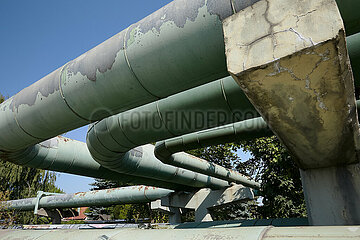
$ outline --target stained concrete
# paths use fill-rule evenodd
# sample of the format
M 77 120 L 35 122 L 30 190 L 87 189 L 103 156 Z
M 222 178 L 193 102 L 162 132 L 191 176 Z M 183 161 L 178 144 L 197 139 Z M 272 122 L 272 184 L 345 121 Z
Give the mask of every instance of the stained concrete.
M 244 91 L 247 96 L 275 133 L 291 152 L 301 169 L 328 167 L 358 162 L 357 149 L 359 133 L 355 103 L 353 78 L 345 43 L 344 27 L 335 1 L 331 0 L 301 1 L 287 1 L 275 0 L 269 1 L 263 0 L 225 20 L 224 27 L 228 70 Z
M 334 0 L 298 0 L 294 1 L 272 0 L 263 0 L 224 20 L 224 31 L 228 71 L 240 86 L 246 95 L 274 132 L 288 149 L 301 169 L 305 196 L 310 223 L 314 225 L 341 225 L 360 224 L 360 208 L 358 204 L 360 200 L 359 183 L 360 172 L 357 164 L 359 160 L 358 152 L 359 146 L 359 129 L 355 101 L 353 76 L 346 47 L 345 32 L 341 16 Z

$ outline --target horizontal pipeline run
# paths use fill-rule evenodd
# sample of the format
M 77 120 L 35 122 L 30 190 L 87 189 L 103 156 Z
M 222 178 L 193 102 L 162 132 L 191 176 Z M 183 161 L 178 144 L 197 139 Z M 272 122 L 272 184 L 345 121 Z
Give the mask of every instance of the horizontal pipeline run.
M 30 147 L 16 152 L 0 153 L 0 159 L 22 166 L 59 172 L 61 172 L 101 179 L 113 180 L 125 184 L 154 186 L 162 188 L 178 190 L 189 190 L 194 189 L 184 185 L 176 184 L 158 180 L 115 172 L 103 167 L 92 158 L 85 143 L 61 136 L 59 136 Z
M 104 206 L 118 204 L 139 203 L 150 202 L 166 196 L 174 191 L 171 190 L 153 187 L 143 186 L 132 186 L 130 187 L 124 187 L 111 189 L 90 191 L 88 192 L 80 192 L 73 194 L 58 194 L 50 196 L 45 196 L 40 198 L 38 204 L 38 208 L 44 208 L 48 209 L 55 208 L 67 208 L 97 206 L 99 205 Z M 37 198 L 26 198 L 28 199 L 23 199 L 7 201 L 1 204 L 3 208 L 11 210 L 34 210 L 35 207 L 38 200 Z
M 178 230 L 179 229 L 136 229 L 132 228 L 110 229 L 96 229 L 86 230 L 70 229 L 48 230 L 37 231 L 35 230 L 18 230 L 8 229 L 0 230 L 0 236 L 4 239 L 26 239 L 30 240 L 67 239 L 95 239 L 129 240 L 136 239 L 144 239 L 169 240 L 173 239 L 190 240 L 196 239 L 199 240 L 219 239 L 248 240 L 267 240 L 265 239 L 278 240 L 293 239 L 300 240 L 319 239 L 323 240 L 346 239 L 360 239 L 360 226 L 336 226 L 316 227 L 312 226 L 290 227 L 255 226 L 253 227 L 245 227 L 219 228 L 215 227 L 194 229 L 190 228 Z

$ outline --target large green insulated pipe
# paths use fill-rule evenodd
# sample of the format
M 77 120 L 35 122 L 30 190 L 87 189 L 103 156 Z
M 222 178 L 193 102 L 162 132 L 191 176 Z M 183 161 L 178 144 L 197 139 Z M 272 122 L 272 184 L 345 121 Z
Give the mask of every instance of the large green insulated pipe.
M 261 137 L 272 136 L 273 133 L 261 116 L 257 118 L 254 118 L 229 124 L 215 128 L 192 133 L 181 136 L 168 139 L 157 142 L 155 146 L 155 156 L 162 161 L 172 165 L 177 165 L 169 163 L 171 155 L 178 152 L 191 150 L 229 142 L 234 142 L 242 140 L 247 140 Z
M 155 180 L 148 178 L 118 173 L 103 167 L 92 158 L 85 143 L 62 137 L 57 137 L 16 152 L 6 153 L 0 153 L 0 157 L 1 159 L 18 165 L 41 169 L 67 173 L 90 177 L 113 180 L 119 181 L 123 183 L 142 184 L 159 187 L 178 190 L 189 190 L 194 189 L 191 187 L 159 180 Z
M 240 88 L 230 76 L 204 85 L 134 109 L 117 115 L 112 116 L 92 125 L 87 134 L 87 142 L 90 152 L 95 160 L 105 167 L 123 173 L 129 173 L 126 166 L 134 163 L 128 163 L 128 158 L 121 158 L 120 152 L 124 154 L 132 148 L 172 136 L 176 136 L 195 131 L 199 129 L 204 129 L 239 120 L 259 116 Z M 216 175 L 226 181 L 239 183 L 249 187 L 259 188 L 259 183 L 250 180 L 245 176 L 237 172 L 227 169 L 215 164 L 211 164 L 213 169 L 227 173 L 228 174 Z M 180 153 L 175 156 L 180 162 L 189 161 L 197 159 L 202 162 L 208 162 L 185 153 Z M 183 114 L 189 119 L 188 125 L 180 126 Z M 211 112 L 213 117 L 212 122 L 206 117 L 203 117 Z M 195 172 L 205 173 L 196 168 Z M 145 158 L 141 161 L 149 161 L 150 158 Z M 155 163 L 160 166 L 158 161 Z M 199 117 L 203 118 L 203 122 Z
M 94 147 L 98 146 L 102 149 L 95 151 L 90 150 L 95 160 L 105 167 L 113 167 L 110 162 L 101 160 L 100 153 L 104 151 L 112 151 L 118 153 L 125 153 L 132 148 L 151 142 L 155 142 L 160 140 L 188 134 L 188 137 L 197 136 L 190 133 L 259 116 L 240 88 L 230 76 L 186 91 L 185 91 L 157 101 L 110 117 L 100 121 L 93 125 L 88 134 L 87 142 Z M 176 160 L 168 157 L 160 158 L 164 163 L 168 163 L 172 159 L 172 165 L 211 175 L 229 181 L 243 181 L 242 183 L 249 186 L 244 177 L 239 175 L 240 178 L 228 178 L 231 171 L 202 160 L 198 159 L 198 164 L 202 163 L 203 167 L 195 166 L 193 156 L 189 156 L 183 153 L 176 154 Z M 360 48 L 359 34 L 348 37 L 348 45 L 351 53 L 350 55 L 355 75 L 359 72 L 357 69 L 357 62 L 360 55 L 357 50 Z M 251 121 L 246 121 L 238 126 L 238 123 L 220 128 L 221 129 L 233 130 Z M 206 135 L 216 135 L 215 131 L 205 131 L 206 134 L 202 133 L 202 138 Z M 236 133 L 242 133 L 241 138 L 244 138 L 244 132 L 239 130 Z M 220 171 L 214 169 L 221 169 L 222 174 L 214 174 Z M 250 185 L 258 185 L 254 181 Z M 187 136 L 178 138 L 183 140 Z M 224 137 L 228 141 L 229 135 Z M 186 150 L 185 143 L 182 147 Z M 161 157 L 157 150 L 157 156 Z M 213 169 L 209 172 L 205 169 Z M 182 163 L 177 166 L 176 162 Z M 249 129 L 248 133 L 253 134 Z M 218 143 L 221 138 L 217 138 Z M 206 144 L 203 139 L 202 144 Z M 236 171 L 232 175 L 237 175 Z M 122 169 L 116 170 L 122 172 Z M 211 168 L 207 167 L 211 164 Z
M 233 182 L 239 183 L 249 187 L 257 188 L 261 187 L 259 183 L 252 181 L 235 171 L 230 170 L 216 164 L 197 158 L 180 151 L 183 151 L 200 148 L 223 143 L 268 136 L 274 135 L 273 133 L 268 127 L 265 121 L 261 117 L 250 119 L 207 130 L 197 132 L 158 142 L 156 143 L 154 155 L 164 163 L 202 173 L 211 176 Z
M 160 180 L 177 184 L 184 185 L 196 188 L 203 188 L 220 189 L 229 186 L 229 182 L 205 175 L 195 172 L 165 164 L 163 163 L 154 156 L 154 146 L 150 144 L 140 146 L 124 153 L 122 153 L 108 149 L 102 145 L 102 143 L 98 141 L 94 135 L 87 135 L 87 145 L 92 156 L 100 165 L 113 171 L 126 174 Z
M 222 30 L 222 20 L 258 0 L 176 0 L 116 35 L 72 61 L 66 64 L 20 92 L 0 105 L 0 150 L 7 151 L 16 151 L 84 125 L 88 123 L 156 100 L 193 87 L 218 79 L 227 75 L 224 42 Z
M 130 110 L 107 118 L 96 123 L 89 133 L 96 135 L 100 142 L 104 143 L 108 148 L 112 149 L 116 148 L 118 152 L 125 152 L 132 148 L 145 144 L 190 133 L 260 116 L 249 101 L 241 89 L 231 77 L 225 77 L 225 78 L 185 91 L 151 103 Z M 360 33 L 347 37 L 347 43 L 355 80 L 360 79 Z M 356 80 L 356 85 L 360 85 Z
M 212 224 L 207 223 L 190 225 L 186 224 L 167 228 L 163 226 L 158 229 L 138 229 L 126 228 L 81 230 L 75 229 L 61 229 L 43 230 L 39 231 L 31 229 L 4 229 L 0 230 L 1 238 L 10 240 L 21 239 L 33 240 L 64 239 L 72 240 L 85 239 L 96 239 L 127 240 L 140 239 L 155 240 L 208 240 L 221 239 L 244 240 L 283 240 L 287 239 L 306 240 L 355 240 L 360 238 L 359 230 L 359 226 L 302 226 L 276 227 L 266 224 L 272 220 L 263 220 L 258 226 L 246 225 L 247 221 L 242 224 L 228 222 L 218 227 L 216 223 Z
M 141 145 L 189 133 L 251 118 L 258 117 L 259 115 L 235 81 L 230 76 L 183 92 L 182 92 L 149 104 L 109 117 L 94 124 L 88 131 L 89 140 L 94 139 L 99 140 L 106 148 L 115 150 L 118 152 L 126 152 L 131 149 Z
M 16 151 L 89 123 L 109 116 L 220 78 L 228 75 L 226 67 L 224 42 L 222 28 L 222 20 L 259 0 L 176 0 L 126 29 L 72 61 L 66 64 L 20 92 L 0 105 L 0 150 L 7 151 Z M 358 22 L 360 17 L 356 10 L 360 2 L 356 0 L 337 0 L 348 33 L 354 33 L 358 31 Z
M 343 19 L 346 31 L 346 35 L 349 36 L 356 33 L 360 32 L 360 17 L 359 13 L 360 5 L 360 1 L 356 0 L 336 0 L 336 2 L 340 11 L 341 15 Z
M 355 87 L 358 88 L 360 87 L 360 33 L 357 33 L 346 38 L 347 46 L 352 68 L 353 74 L 354 75 Z M 359 27 L 360 25 L 360 21 L 358 25 Z M 356 96 L 357 99 L 360 96 Z M 360 4 L 360 1 L 358 1 L 359 3 Z M 360 10 L 360 5 L 359 7 Z
M 13 210 L 34 210 L 35 207 L 48 209 L 59 208 L 89 207 L 92 206 L 105 206 L 117 204 L 140 203 L 151 202 L 166 196 L 174 191 L 171 190 L 144 186 L 132 186 L 130 187 L 125 187 L 110 189 L 85 192 L 80 192 L 73 194 L 59 194 L 48 196 L 44 196 L 39 199 L 33 198 L 21 199 L 1 202 L 2 209 Z
M 236 180 L 237 176 L 233 172 L 221 167 L 197 158 L 191 157 L 184 158 L 182 151 L 184 151 L 216 145 L 228 142 L 233 142 L 252 139 L 261 137 L 272 136 L 273 133 L 261 116 L 257 118 L 255 118 L 237 122 L 219 127 L 192 133 L 157 142 L 155 146 L 155 155 L 158 159 L 167 164 L 203 173 L 217 178 L 224 179 L 232 178 L 234 182 L 242 181 L 242 179 Z M 358 110 L 360 107 L 360 100 L 356 100 Z

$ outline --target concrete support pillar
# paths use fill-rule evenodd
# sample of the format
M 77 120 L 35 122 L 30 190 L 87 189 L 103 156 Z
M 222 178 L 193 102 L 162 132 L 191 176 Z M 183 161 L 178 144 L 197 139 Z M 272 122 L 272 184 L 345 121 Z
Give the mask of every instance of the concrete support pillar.
M 305 195 L 310 222 L 315 225 L 360 224 L 360 187 L 360 173 L 355 166 L 359 161 L 360 137 L 354 91 L 354 81 L 347 51 L 344 26 L 335 0 L 296 0 L 292 1 L 276 0 L 261 0 L 251 6 L 225 19 L 223 23 L 228 70 L 272 130 L 287 148 L 301 169 Z
M 156 210 L 162 212 L 169 215 L 169 223 L 172 224 L 177 224 L 181 223 L 181 209 L 178 207 L 167 206 L 163 206 L 160 199 L 157 200 L 152 202 L 151 203 L 151 208 L 152 210 Z
M 301 170 L 301 174 L 309 218 L 309 223 L 312 225 L 351 225 L 360 224 L 360 209 L 359 205 L 360 193 L 360 164 L 354 164 L 341 167 L 336 167 L 315 169 Z
M 169 213 L 169 223 L 172 224 L 177 224 L 181 223 L 181 213 L 180 208 L 174 207 L 169 207 L 170 212 Z
M 201 206 L 199 206 L 199 207 L 195 209 L 195 222 L 204 222 L 213 221 L 212 217 L 208 209 L 208 208 Z

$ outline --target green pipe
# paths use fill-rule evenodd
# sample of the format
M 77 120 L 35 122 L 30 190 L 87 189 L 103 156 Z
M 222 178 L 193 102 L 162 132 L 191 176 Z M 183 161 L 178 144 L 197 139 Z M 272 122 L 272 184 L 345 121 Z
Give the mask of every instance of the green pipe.
M 230 182 L 234 182 L 252 188 L 259 189 L 261 184 L 248 178 L 247 176 L 243 175 L 238 172 L 234 170 L 229 169 L 202 159 L 183 152 L 179 152 L 172 154 L 166 158 L 161 158 L 161 159 L 157 156 L 162 162 L 169 165 L 176 166 L 196 172 L 200 173 Z
M 233 142 L 269 136 L 273 135 L 273 133 L 261 116 L 257 118 L 250 119 L 215 128 L 188 134 L 157 142 L 155 146 L 155 156 L 164 163 L 198 172 L 222 179 L 229 179 L 229 175 L 231 176 L 232 172 L 221 167 L 197 158 L 191 157 L 185 158 L 179 158 L 179 154 L 184 154 L 179 152 L 216 145 L 228 142 Z M 360 100 L 356 100 L 356 106 L 359 111 L 360 108 Z M 233 180 L 236 182 L 240 183 L 240 181 Z
M 172 165 L 177 165 L 170 159 L 172 154 L 182 151 L 186 151 L 210 146 L 228 142 L 235 142 L 241 140 L 246 140 L 273 135 L 273 133 L 261 116 L 257 118 L 255 118 L 229 124 L 219 127 L 193 133 L 157 142 L 155 148 L 155 156 L 162 161 Z
M 356 0 L 336 0 L 339 9 L 344 22 L 346 33 L 346 35 L 350 36 L 351 35 L 360 32 L 360 17 L 359 13 L 360 5 L 360 1 Z
M 130 187 L 125 187 L 110 189 L 85 192 L 80 192 L 73 194 L 60 194 L 42 197 L 39 199 L 35 198 L 31 198 L 7 201 L 0 203 L 6 210 L 34 210 L 35 207 L 48 209 L 57 208 L 72 208 L 76 207 L 107 206 L 117 204 L 139 203 L 150 202 L 164 197 L 173 192 L 172 190 L 143 186 L 132 186 Z
M 239 140 L 250 139 L 273 135 L 272 131 L 268 127 L 265 121 L 261 117 L 247 120 L 207 130 L 189 134 L 174 138 L 158 142 L 156 143 L 154 155 L 165 164 L 179 167 L 198 172 L 221 179 L 242 184 L 249 187 L 259 188 L 260 184 L 251 180 L 237 172 L 198 158 L 192 156 L 180 151 L 183 151 L 205 147 L 220 144 L 226 142 L 234 142 Z
M 346 38 L 347 46 L 350 59 L 352 68 L 353 76 L 354 74 L 355 87 L 358 88 L 360 87 L 360 33 L 357 33 Z M 360 26 L 360 23 L 357 25 Z M 357 98 L 360 96 L 356 96 Z
M 62 172 L 84 176 L 96 178 L 106 179 L 119 181 L 123 183 L 142 184 L 177 190 L 191 190 L 193 188 L 179 184 L 171 183 L 159 180 L 155 180 L 143 177 L 127 175 L 112 171 L 103 167 L 92 158 L 85 143 L 62 137 L 57 137 L 33 146 L 21 151 L 8 153 L 1 153 L 0 158 L 18 165 L 47 170 Z
M 224 42 L 222 28 L 222 20 L 233 14 L 234 6 L 238 11 L 257 1 L 253 0 L 246 1 L 240 0 L 175 0 L 142 20 L 126 29 L 72 61 L 66 64 L 20 92 L 0 105 L 0 150 L 7 151 L 13 151 L 20 150 L 65 132 L 112 115 L 200 85 L 228 75 L 226 68 Z
M 240 88 L 230 76 L 189 90 L 188 90 L 157 101 L 110 117 L 96 123 L 88 133 L 89 136 L 88 141 L 98 141 L 92 145 L 100 145 L 108 150 L 121 153 L 124 153 L 131 149 L 144 144 L 178 136 L 190 133 L 260 116 L 259 115 Z M 360 33 L 347 38 L 350 56 L 354 70 L 354 74 L 360 73 L 357 69 L 357 61 L 360 57 L 359 51 L 360 47 Z M 190 168 L 191 160 L 185 168 L 204 173 L 208 166 L 202 168 Z M 178 161 L 185 162 L 185 159 L 192 159 L 185 155 L 177 155 Z M 99 163 L 105 166 L 108 163 L 101 161 L 99 157 L 93 156 Z M 215 175 L 223 180 L 229 170 L 224 171 L 222 177 Z M 168 157 L 162 158 L 158 155 L 163 162 L 170 161 Z M 223 141 L 220 137 L 216 142 L 220 143 Z M 207 117 L 212 113 L 210 122 Z M 231 124 L 226 129 L 234 128 Z M 199 125 L 199 120 L 198 115 L 202 117 Z M 225 140 L 229 140 L 227 135 Z M 202 141 L 202 146 L 206 143 Z M 224 179 L 229 181 L 229 177 Z M 186 120 L 182 119 L 184 115 Z
M 97 137 L 108 149 L 115 149 L 120 152 L 124 152 L 141 145 L 190 133 L 256 117 L 260 116 L 249 101 L 241 89 L 231 77 L 225 77 L 225 78 L 194 88 L 142 106 L 110 117 L 96 123 L 94 127 Z M 360 38 L 360 33 L 347 37 L 347 44 L 354 74 L 355 79 L 360 79 Z
M 195 239 L 198 240 L 228 239 L 239 240 L 283 240 L 287 239 L 306 240 L 348 240 L 360 239 L 360 231 L 359 226 L 304 226 L 298 227 L 294 226 L 288 227 L 280 227 L 268 226 L 265 221 L 264 226 L 238 227 L 214 227 L 208 223 L 209 227 L 205 227 L 206 223 L 197 225 L 204 227 L 202 228 L 190 227 L 182 229 L 167 229 L 162 226 L 158 229 L 150 229 L 130 228 L 102 229 L 81 230 L 75 229 L 41 230 L 42 231 L 15 229 L 4 229 L 0 230 L 1 238 L 6 239 L 49 240 L 47 239 L 58 240 L 67 239 L 71 240 L 84 239 L 101 239 L 124 240 L 142 239 L 155 240 L 174 240 L 172 239 L 191 240 Z
M 222 125 L 251 118 L 258 117 L 259 115 L 235 81 L 230 76 L 183 92 L 182 92 L 152 103 L 115 115 L 98 122 L 93 125 L 92 130 L 87 134 L 94 134 L 99 141 L 107 148 L 119 152 L 126 152 L 135 147 L 160 140 Z
M 250 118 L 259 117 L 259 115 L 235 81 L 230 76 L 189 90 L 188 90 L 157 101 L 110 117 L 96 123 L 88 133 L 88 144 L 99 145 L 114 152 L 125 153 L 131 149 L 144 144 L 178 136 L 235 122 L 245 120 Z M 348 43 L 351 60 L 356 63 L 360 56 L 357 53 L 360 48 L 360 34 L 356 34 L 348 38 Z M 190 168 L 191 160 L 185 168 L 204 173 L 208 166 L 202 168 Z M 184 162 L 190 157 L 182 154 L 177 156 L 178 161 Z M 107 163 L 102 161 L 100 156 L 93 156 L 98 162 L 104 166 L 108 166 Z M 224 170 L 222 176 L 215 175 L 223 180 L 229 170 Z M 160 159 L 165 162 L 170 160 L 168 157 Z M 221 144 L 221 138 L 216 141 Z M 227 129 L 234 127 L 231 124 Z M 354 68 L 355 74 L 359 72 Z M 212 117 L 210 122 L 208 116 Z M 89 143 L 92 141 L 96 141 L 96 143 Z M 228 182 L 229 178 L 225 177 Z M 358 65 L 353 64 L 354 67 Z M 199 122 L 199 115 L 201 118 Z
M 154 156 L 154 146 L 150 144 L 137 147 L 125 153 L 119 153 L 119 152 L 107 149 L 102 143 L 97 140 L 96 135 L 88 134 L 87 137 L 87 146 L 93 158 L 102 166 L 116 172 L 142 177 L 161 180 L 164 181 L 188 186 L 196 188 L 203 188 L 220 189 L 229 186 L 229 183 L 225 181 L 188 170 L 164 164 Z M 91 127 L 89 131 L 93 131 Z
M 84 54 L 66 64 L 20 92 L 0 105 L 0 150 L 7 151 L 13 151 L 20 150 L 86 124 L 145 104 L 226 76 L 227 75 L 224 42 L 222 28 L 222 20 L 258 1 L 256 0 L 175 0 L 142 20 L 126 29 Z M 358 31 L 358 22 L 360 17 L 356 10 L 360 2 L 356 0 L 339 0 L 338 4 L 349 35 Z
M 200 128 L 202 129 L 217 126 L 223 123 L 233 122 L 239 119 L 245 119 L 250 117 L 259 116 L 239 87 L 231 77 L 229 77 L 189 90 L 126 112 L 105 119 L 92 125 L 87 134 L 87 141 L 90 152 L 95 160 L 105 167 L 119 172 L 132 174 L 133 169 L 127 165 L 138 165 L 128 161 L 133 159 L 119 157 L 120 152 L 125 154 L 132 148 L 167 137 L 195 131 L 199 128 L 197 123 L 196 114 L 206 115 L 211 109 L 214 113 L 215 119 L 211 122 L 207 122 L 208 118 L 204 118 L 204 123 Z M 260 184 L 250 180 L 246 177 L 237 172 L 229 170 L 217 165 L 212 165 L 215 171 L 222 171 L 222 179 L 226 181 L 241 183 L 246 186 L 258 188 Z M 170 116 L 169 121 L 170 124 L 166 124 L 168 113 L 178 113 L 189 114 L 191 121 L 189 125 L 182 127 L 175 126 L 177 119 L 176 114 Z M 195 157 L 184 153 L 180 153 L 175 156 L 181 162 L 194 160 Z M 156 165 L 160 168 L 160 161 L 156 160 L 153 164 L 151 162 L 141 163 L 146 164 Z M 195 172 L 205 172 L 197 168 Z M 141 161 L 148 161 L 152 158 L 146 158 Z M 140 176 L 149 176 L 148 173 L 144 173 Z M 153 171 L 158 172 L 155 167 Z M 134 120 L 134 116 L 139 117 Z M 241 105 L 236 100 L 240 101 Z

